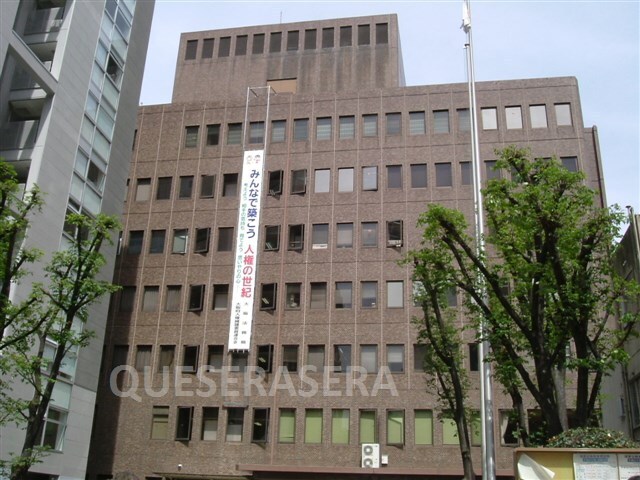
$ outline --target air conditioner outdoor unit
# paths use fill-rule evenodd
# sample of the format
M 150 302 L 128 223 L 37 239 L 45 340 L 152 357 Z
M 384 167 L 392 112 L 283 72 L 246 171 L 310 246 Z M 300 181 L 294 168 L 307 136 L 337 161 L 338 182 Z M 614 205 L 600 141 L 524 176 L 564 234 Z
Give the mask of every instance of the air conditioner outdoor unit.
M 362 452 L 361 459 L 361 468 L 380 468 L 380 444 L 363 444 L 361 452 Z

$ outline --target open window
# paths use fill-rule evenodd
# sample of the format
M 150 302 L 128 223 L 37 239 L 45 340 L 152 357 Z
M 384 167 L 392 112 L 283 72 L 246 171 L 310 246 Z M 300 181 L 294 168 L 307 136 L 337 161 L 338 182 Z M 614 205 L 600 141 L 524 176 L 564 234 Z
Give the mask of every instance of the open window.
M 282 194 L 283 180 L 283 170 L 277 170 L 275 171 L 270 171 L 269 173 L 268 194 L 272 196 L 276 196 Z
M 271 373 L 272 369 L 273 360 L 274 352 L 274 346 L 270 344 L 268 345 L 259 345 L 257 351 L 257 357 L 256 361 L 257 367 L 261 368 L 266 373 Z
M 277 283 L 272 283 L 268 284 L 262 284 L 262 290 L 260 306 L 261 310 L 276 310 L 277 287 Z
M 304 243 L 304 224 L 299 224 L 297 225 L 289 225 L 289 238 L 288 249 L 290 250 L 299 251 L 303 249 Z
M 193 411 L 193 407 L 178 407 L 177 412 L 176 431 L 175 440 L 182 441 L 189 441 L 191 438 L 192 429 Z
M 306 168 L 299 170 L 293 170 L 291 176 L 291 194 L 303 194 L 306 192 L 307 172 Z
M 403 243 L 402 241 L 403 237 L 403 220 L 396 220 L 392 221 L 387 221 L 387 247 L 401 247 Z

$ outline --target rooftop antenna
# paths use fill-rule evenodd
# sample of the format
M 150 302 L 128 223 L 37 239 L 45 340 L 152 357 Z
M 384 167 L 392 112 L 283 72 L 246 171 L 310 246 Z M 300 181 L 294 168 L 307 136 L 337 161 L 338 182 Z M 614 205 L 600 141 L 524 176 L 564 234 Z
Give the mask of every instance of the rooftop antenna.
M 282 11 L 280 11 L 280 24 L 282 24 Z

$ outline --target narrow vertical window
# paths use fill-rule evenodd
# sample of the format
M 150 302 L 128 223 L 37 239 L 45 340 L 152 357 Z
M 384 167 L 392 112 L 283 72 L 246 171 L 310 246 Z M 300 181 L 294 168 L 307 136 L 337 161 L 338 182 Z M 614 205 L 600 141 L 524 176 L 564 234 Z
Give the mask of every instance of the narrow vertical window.
M 530 105 L 530 114 L 531 128 L 547 128 L 547 122 L 546 105 Z
M 377 128 L 378 118 L 378 114 L 366 114 L 362 116 L 363 120 L 363 137 L 376 137 L 378 134 Z
M 378 23 L 380 24 L 376 24 L 376 44 L 379 45 L 384 44 L 388 44 L 388 24 L 386 23 Z
M 355 137 L 355 116 L 339 116 L 339 140 L 352 139 Z
M 497 108 L 493 107 L 488 107 L 486 108 L 481 108 L 482 126 L 483 130 L 497 130 L 498 126 L 497 119 Z
M 402 132 L 402 118 L 401 113 L 386 113 L 386 135 L 391 136 L 400 135 Z
M 409 112 L 409 135 L 413 136 L 420 135 L 424 135 L 426 132 L 425 111 L 419 111 L 415 112 Z
M 197 54 L 198 40 L 187 40 L 186 44 L 185 53 L 185 60 L 191 60 L 196 59 Z
M 340 29 L 340 47 L 352 46 L 352 26 L 341 26 Z
M 556 122 L 557 126 L 572 126 L 572 122 L 571 107 L 569 103 L 562 103 L 554 105 L 556 117 Z
M 318 444 L 322 443 L 323 431 L 323 409 L 307 409 L 305 412 L 305 428 L 304 443 L 311 444 Z
M 358 25 L 358 44 L 359 46 L 364 45 L 370 45 L 371 42 L 370 37 L 370 25 L 366 24 L 364 25 Z
M 404 345 L 399 344 L 397 345 L 391 344 L 387 346 L 387 365 L 391 373 L 400 373 L 404 372 Z
M 227 408 L 227 421 L 226 442 L 241 442 L 243 437 L 244 415 L 244 408 L 237 407 Z
M 277 53 L 281 51 L 282 33 L 283 32 L 272 32 L 270 35 L 270 39 L 269 52 L 272 53 Z
M 297 30 L 293 31 L 288 31 L 287 36 L 287 51 L 297 51 L 299 48 L 299 32 L 300 31 Z
M 203 40 L 203 46 L 202 51 L 201 58 L 205 59 L 206 58 L 212 58 L 213 56 L 214 44 L 214 39 L 212 38 L 208 38 Z
M 207 126 L 207 138 L 206 142 L 207 146 L 213 146 L 219 144 L 220 132 L 220 124 L 211 124 Z
M 202 429 L 201 440 L 208 441 L 212 441 L 217 440 L 219 409 L 218 407 L 203 407 L 202 420 Z
M 449 133 L 450 129 L 449 128 L 449 110 L 438 110 L 433 112 L 433 123 L 434 133 L 438 134 L 439 133 Z
M 218 57 L 227 57 L 230 55 L 231 37 L 221 37 L 219 43 Z
M 505 108 L 506 126 L 507 130 L 516 129 L 523 129 L 521 106 L 511 106 Z
M 254 443 L 265 443 L 268 441 L 269 427 L 269 422 L 270 412 L 268 408 L 254 408 L 253 424 L 252 441 Z
M 352 308 L 352 282 L 335 282 L 335 309 L 348 309 Z
M 332 136 L 332 117 L 320 117 L 316 119 L 316 140 L 318 141 L 327 140 L 331 140 Z
M 414 410 L 414 428 L 415 436 L 414 443 L 417 445 L 433 445 L 433 412 L 430 410 Z
M 182 441 L 189 441 L 191 438 L 192 427 L 193 413 L 193 407 L 178 407 L 177 410 L 176 429 L 175 440 Z
M 349 444 L 350 440 L 350 413 L 349 409 L 332 409 L 332 444 Z
M 236 37 L 235 51 L 235 55 L 238 56 L 242 56 L 246 55 L 247 49 L 248 40 L 248 36 L 246 35 L 240 35 Z
M 261 54 L 264 52 L 264 48 L 265 34 L 254 34 L 253 36 L 252 47 L 252 54 L 256 55 L 257 54 Z
M 452 166 L 450 162 L 444 163 L 435 163 L 436 177 L 436 187 L 451 187 L 453 182 L 452 175 Z
M 279 427 L 278 440 L 279 443 L 294 443 L 295 441 L 296 412 L 295 409 L 280 409 Z
M 400 410 L 391 410 L 387 412 L 387 445 L 404 445 L 404 411 Z
M 468 108 L 461 109 L 457 109 L 458 123 L 458 132 L 467 132 L 471 130 L 471 125 L 470 112 Z
M 159 200 L 163 200 L 170 199 L 171 195 L 172 183 L 172 177 L 159 177 L 157 182 L 156 199 Z
M 365 191 L 375 191 L 378 189 L 377 174 L 377 166 L 362 167 L 362 189 Z
M 334 28 L 330 27 L 327 27 L 322 29 L 322 48 L 333 48 L 334 46 Z
M 305 32 L 304 49 L 307 50 L 314 50 L 316 49 L 316 45 L 317 31 L 316 29 L 306 29 Z

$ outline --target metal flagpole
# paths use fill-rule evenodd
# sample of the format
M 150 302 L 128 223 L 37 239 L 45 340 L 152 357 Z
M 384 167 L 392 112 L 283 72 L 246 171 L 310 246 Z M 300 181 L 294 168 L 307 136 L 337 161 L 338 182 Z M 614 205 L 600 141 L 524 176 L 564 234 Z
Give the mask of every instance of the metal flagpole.
M 470 0 L 463 0 L 463 16 L 462 27 L 468 37 L 465 46 L 467 57 L 467 68 L 470 108 L 472 167 L 473 175 L 475 224 L 476 253 L 480 255 L 484 254 L 485 247 L 484 242 L 483 201 L 481 189 L 481 169 L 478 132 L 478 121 L 476 97 L 474 67 L 471 24 L 470 7 Z M 496 479 L 495 462 L 495 451 L 493 405 L 493 394 L 491 372 L 491 365 L 486 360 L 490 347 L 489 341 L 485 338 L 486 324 L 484 318 L 481 322 L 481 336 L 482 340 L 479 346 L 479 354 L 481 361 L 481 395 L 482 441 L 483 480 L 492 480 Z M 480 279 L 480 286 L 483 298 L 487 298 L 485 282 Z

